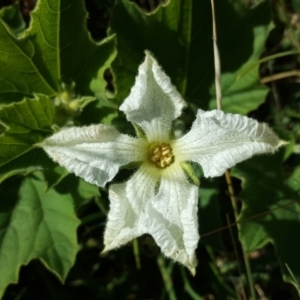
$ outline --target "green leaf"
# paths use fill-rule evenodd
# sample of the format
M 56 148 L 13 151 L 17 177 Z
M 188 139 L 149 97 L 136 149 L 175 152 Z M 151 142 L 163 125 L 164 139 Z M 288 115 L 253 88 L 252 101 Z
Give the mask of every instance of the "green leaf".
M 67 170 L 63 167 L 60 166 L 55 163 L 48 157 L 43 162 L 43 173 L 45 180 L 45 181 L 47 184 L 47 189 L 48 189 L 52 188 L 58 184 L 69 174 Z M 46 156 L 44 152 L 42 153 Z M 49 162 L 46 161 L 49 160 Z
M 18 200 L 9 193 L 4 193 L 0 203 L 0 298 L 3 294 L 5 289 L 9 284 L 18 282 L 18 273 L 22 265 L 28 264 L 30 260 L 38 258 L 55 274 L 62 280 L 64 280 L 73 264 L 78 250 L 76 231 L 79 221 L 75 215 L 71 194 L 61 195 L 52 190 L 45 193 L 46 186 L 43 182 L 36 179 L 26 178 L 21 187 Z
M 83 124 L 85 125 L 90 124 L 101 123 L 109 125 L 111 125 L 113 119 L 117 117 L 118 115 L 118 111 L 117 106 L 113 103 L 108 101 L 102 100 L 98 98 L 100 100 L 91 103 L 87 105 L 82 113 L 76 119 L 77 122 L 82 125 Z
M 114 8 L 111 23 L 110 33 L 116 33 L 118 39 L 116 60 L 112 64 L 118 93 L 117 97 L 120 102 L 127 96 L 134 82 L 138 66 L 144 58 L 144 50 L 148 49 L 152 52 L 182 94 L 187 98 L 198 98 L 197 90 L 195 94 L 196 85 L 199 85 L 199 78 L 202 64 L 208 66 L 207 63 L 212 62 L 211 46 L 199 48 L 195 45 L 199 45 L 204 36 L 211 42 L 211 33 L 207 30 L 202 30 L 207 25 L 205 19 L 201 17 L 209 11 L 210 4 L 206 1 L 176 0 L 170 1 L 164 6 L 159 7 L 154 13 L 147 14 L 141 10 L 134 4 L 126 0 L 118 0 Z M 198 50 L 197 57 L 195 52 L 191 52 L 191 46 Z M 201 28 L 201 35 L 193 31 L 197 26 L 197 31 Z M 200 60 L 202 54 L 205 60 Z M 197 11 L 198 17 L 194 16 Z M 197 74 L 197 78 L 192 76 Z
M 150 50 L 164 69 L 183 96 L 189 102 L 193 102 L 203 109 L 207 109 L 212 93 L 212 86 L 214 82 L 214 68 L 212 42 L 212 26 L 210 1 L 186 0 L 173 0 L 160 7 L 154 12 L 147 15 L 134 4 L 126 0 L 118 0 L 113 12 L 111 23 L 110 33 L 116 33 L 118 39 L 117 50 L 118 54 L 112 65 L 115 76 L 116 87 L 118 91 L 117 98 L 121 102 L 128 94 L 134 82 L 138 66 L 143 59 L 145 49 Z M 218 41 L 221 57 L 222 71 L 224 75 L 224 95 L 230 98 L 224 100 L 224 105 L 234 98 L 234 109 L 240 105 L 243 112 L 251 110 L 264 100 L 266 89 L 258 84 L 258 74 L 254 71 L 241 81 L 234 84 L 236 73 L 240 67 L 254 59 L 261 54 L 263 42 L 269 29 L 270 17 L 267 3 L 262 4 L 251 10 L 247 10 L 239 0 L 227 1 L 215 1 L 218 30 Z M 255 104 L 245 104 L 250 99 L 245 96 L 254 86 L 257 91 L 255 95 Z M 257 47 L 252 50 L 253 46 Z
M 4 23 L 0 21 L 0 40 L 1 46 L 0 67 L 0 102 L 6 102 L 14 100 L 19 100 L 23 97 L 37 93 L 54 96 L 61 92 L 61 84 L 71 85 L 75 82 L 75 93 L 83 95 L 91 95 L 90 84 L 92 78 L 96 77 L 98 70 L 110 60 L 114 47 L 114 36 L 103 41 L 98 45 L 92 41 L 86 28 L 86 20 L 87 14 L 85 10 L 83 1 L 73 0 L 68 1 L 47 0 L 39 1 L 32 15 L 32 23 L 21 39 L 14 38 Z
M 264 102 L 269 89 L 260 83 L 259 74 L 259 65 L 257 65 L 251 69 L 239 79 L 237 79 L 238 76 L 246 66 L 250 65 L 258 60 L 264 49 L 265 42 L 270 32 L 270 29 L 274 26 L 270 25 L 271 26 L 256 26 L 253 30 L 253 51 L 249 59 L 236 70 L 233 72 L 222 74 L 221 80 L 222 96 L 222 109 L 227 112 L 244 114 L 248 114 L 250 111 L 255 110 L 258 106 Z M 211 88 L 211 92 L 212 98 L 210 102 L 210 109 L 216 109 L 215 88 L 214 84 Z
M 16 36 L 20 34 L 24 31 L 26 27 L 26 23 L 23 19 L 20 9 L 19 3 L 15 3 L 15 4 L 5 7 L 3 7 L 0 11 L 0 17 L 11 29 Z
M 103 62 L 97 73 L 97 77 L 92 79 L 90 86 L 91 89 L 97 98 L 101 100 L 106 99 L 107 95 L 106 94 L 106 90 L 107 82 L 103 80 L 105 72 L 111 65 L 116 56 L 115 41 L 115 36 L 112 36 L 109 43 L 107 43 L 107 53 L 109 53 L 105 62 Z
M 94 198 L 96 196 L 100 196 L 100 194 L 98 186 L 94 185 L 91 184 L 78 177 L 77 178 L 74 174 L 70 174 L 64 178 L 55 188 L 60 194 L 66 194 L 70 193 L 72 196 L 74 203 L 76 207 L 77 208 Z
M 230 0 L 231 6 L 234 10 L 222 10 L 220 6 L 217 12 L 218 42 L 219 46 L 222 72 L 221 77 L 221 85 L 223 97 L 222 100 L 222 109 L 227 112 L 246 114 L 255 109 L 265 101 L 268 89 L 260 83 L 259 74 L 259 65 L 253 68 L 237 81 L 238 76 L 245 67 L 259 59 L 265 48 L 265 43 L 271 29 L 274 27 L 271 19 L 269 7 L 267 2 L 257 5 L 255 8 L 249 9 L 239 0 Z M 210 109 L 216 108 L 215 91 L 214 83 L 210 88 L 211 99 L 209 105 Z
M 0 135 L 0 182 L 13 175 L 19 173 L 27 173 L 33 170 L 40 169 L 43 164 L 47 163 L 47 158 L 45 162 L 45 154 L 39 149 L 34 149 L 34 144 L 36 144 L 52 133 L 51 127 L 54 114 L 52 101 L 46 96 L 39 95 L 34 99 L 26 99 L 20 102 L 5 106 L 0 109 L 0 120 L 6 128 L 6 131 Z
M 98 45 L 92 41 L 86 27 L 86 21 L 87 15 L 83 1 L 74 0 L 66 1 L 49 0 L 38 2 L 37 8 L 32 14 L 32 25 L 26 35 L 31 39 L 35 39 L 35 43 L 39 46 L 35 49 L 38 53 L 36 62 L 39 66 L 43 65 L 47 65 L 47 70 L 50 76 L 49 81 L 54 81 L 57 87 L 60 81 L 68 85 L 75 81 L 75 91 L 80 94 L 85 95 L 92 94 L 89 86 L 92 78 L 97 76 L 98 69 L 105 65 L 107 60 L 111 58 L 111 53 L 114 49 L 114 36 L 103 41 Z M 47 64 L 48 61 L 52 63 Z
M 252 159 L 240 164 L 233 169 L 232 175 L 242 180 L 242 191 L 239 196 L 243 203 L 243 207 L 239 219 L 241 223 L 240 238 L 245 246 L 246 250 L 250 252 L 260 248 L 270 242 L 274 244 L 275 250 L 281 264 L 282 273 L 284 274 L 284 279 L 289 282 L 294 282 L 285 264 L 289 266 L 295 277 L 299 282 L 300 276 L 300 267 L 298 259 L 300 251 L 299 233 L 300 231 L 300 205 L 299 201 L 300 189 L 300 183 L 299 179 L 300 171 L 298 167 L 288 181 L 284 181 L 281 166 L 283 158 L 283 151 L 275 155 L 271 156 L 256 157 Z
M 33 60 L 35 49 L 34 44 L 28 39 L 18 39 L 11 34 L 7 25 L 0 19 L 0 42 L 1 46 L 0 67 L 0 103 L 7 103 L 14 100 L 19 100 L 25 96 L 29 96 L 35 92 L 52 96 L 56 94 L 56 88 L 50 85 L 47 81 L 39 68 Z

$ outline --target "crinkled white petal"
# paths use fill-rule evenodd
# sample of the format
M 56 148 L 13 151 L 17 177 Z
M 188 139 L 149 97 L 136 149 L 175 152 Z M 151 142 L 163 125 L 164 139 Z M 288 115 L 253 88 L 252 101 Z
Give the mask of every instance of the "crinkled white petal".
M 89 182 L 99 186 L 103 186 L 115 176 L 121 166 L 126 165 L 131 162 L 137 162 L 145 160 L 145 155 L 147 155 L 147 144 L 144 140 L 133 138 L 129 136 L 121 134 L 113 127 L 100 124 L 83 127 L 72 127 L 59 132 L 46 139 L 43 143 L 38 145 L 44 149 L 51 158 L 69 171 Z
M 108 214 L 108 219 L 104 235 L 104 243 L 105 247 L 104 251 L 106 251 L 119 247 L 144 233 L 144 228 L 141 223 L 145 206 L 148 201 L 154 197 L 155 187 L 159 179 L 159 175 L 153 167 L 148 169 L 146 165 L 142 165 L 133 176 L 130 180 L 122 184 L 115 184 L 111 186 L 109 192 L 110 206 L 110 210 Z
M 173 120 L 180 116 L 183 108 L 186 104 L 176 89 L 172 84 L 169 77 L 164 72 L 150 53 L 146 50 L 146 57 L 144 62 L 140 65 L 134 86 L 133 86 L 129 95 L 120 107 L 120 110 L 124 111 L 129 121 L 136 123 L 143 129 L 149 141 L 163 142 L 168 141 L 170 136 L 171 124 Z
M 197 116 L 191 129 L 187 134 L 175 142 L 174 149 L 175 157 L 181 161 L 193 161 L 199 163 L 203 170 L 205 177 L 213 177 L 222 175 L 226 170 L 240 162 L 249 158 L 256 154 L 267 153 L 272 153 L 285 143 L 279 139 L 271 129 L 265 124 L 244 116 L 228 113 L 226 114 L 219 110 L 215 110 L 206 112 L 198 110 Z
M 148 202 L 145 208 L 145 214 L 143 223 L 145 227 L 145 232 L 151 234 L 165 255 L 182 264 L 189 268 L 193 274 L 197 263 L 195 252 L 199 240 L 197 214 L 198 194 L 198 187 L 189 183 L 183 171 L 180 166 L 175 164 L 165 170 L 162 174 L 159 189 L 157 194 L 152 200 Z
M 195 250 L 199 240 L 197 215 L 198 193 L 198 187 L 189 183 L 183 171 L 179 165 L 174 165 L 160 172 L 156 167 L 145 163 L 134 175 L 129 181 L 123 184 L 112 185 L 110 189 L 110 209 L 104 236 L 105 251 L 120 247 L 122 245 L 143 234 L 148 233 L 152 236 L 165 255 L 174 260 L 181 263 L 187 267 L 194 273 L 197 262 L 195 255 Z M 156 195 L 155 191 L 159 181 L 159 187 Z

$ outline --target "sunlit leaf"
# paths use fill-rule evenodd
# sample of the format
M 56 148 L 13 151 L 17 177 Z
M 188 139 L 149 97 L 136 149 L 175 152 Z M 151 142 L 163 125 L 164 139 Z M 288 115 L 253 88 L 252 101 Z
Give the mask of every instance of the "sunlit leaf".
M 45 81 L 44 76 L 38 68 L 33 60 L 34 52 L 34 45 L 27 39 L 18 39 L 12 36 L 6 24 L 0 20 L 0 40 L 1 46 L 0 67 L 1 65 L 0 74 L 0 101 L 6 103 L 13 100 L 20 100 L 24 95 L 28 96 L 34 92 L 46 94 L 51 96 L 55 95 L 57 88 L 52 86 L 49 82 Z
M 266 40 L 272 26 L 264 25 L 266 26 L 256 26 L 253 30 L 253 51 L 248 60 L 240 66 L 238 68 L 235 72 L 226 73 L 222 74 L 221 80 L 222 92 L 223 95 L 222 100 L 222 109 L 228 112 L 235 113 L 246 114 L 255 109 L 264 102 L 269 89 L 260 83 L 259 72 L 259 65 L 257 65 L 246 72 L 241 78 L 237 78 L 240 72 L 248 65 L 257 61 L 264 50 Z M 215 89 L 214 84 L 211 89 L 212 99 L 210 102 L 210 108 L 212 109 L 216 108 Z
M 85 25 L 87 16 L 83 1 L 72 0 L 68 1 L 45 0 L 37 2 L 37 6 L 32 14 L 32 21 L 29 28 L 20 39 L 15 38 L 4 23 L 0 21 L 0 41 L 1 45 L 0 68 L 0 102 L 8 102 L 14 100 L 19 100 L 24 97 L 37 93 L 53 96 L 57 95 L 62 89 L 61 84 L 70 85 L 74 83 L 76 94 L 91 95 L 90 84 L 92 78 L 97 76 L 98 69 L 107 64 L 107 60 L 111 59 L 111 53 L 114 48 L 114 37 L 110 38 L 97 45 L 90 37 Z
M 26 173 L 35 169 L 40 169 L 45 162 L 45 154 L 43 154 L 41 150 L 34 149 L 34 145 L 39 142 L 52 133 L 51 127 L 54 114 L 52 101 L 48 97 L 39 95 L 34 99 L 26 99 L 20 102 L 4 106 L 0 109 L 0 120 L 6 128 L 6 131 L 0 135 L 0 182 L 12 175 L 19 173 Z
M 61 195 L 53 190 L 46 192 L 46 186 L 43 182 L 36 179 L 26 178 L 21 187 L 18 200 L 9 193 L 3 193 L 0 204 L 0 298 L 8 284 L 18 282 L 18 274 L 21 266 L 27 264 L 33 259 L 38 258 L 54 273 L 62 280 L 65 279 L 71 267 L 74 263 L 76 254 L 78 250 L 76 231 L 79 221 L 75 215 L 72 198 L 70 194 Z
M 107 60 L 103 62 L 97 73 L 97 77 L 93 76 L 93 80 L 91 82 L 90 87 L 93 92 L 98 99 L 106 99 L 106 87 L 107 83 L 104 79 L 105 72 L 110 66 L 116 55 L 116 50 L 112 47 L 114 47 L 114 36 L 111 37 L 111 38 L 107 40 L 106 46 L 107 50 L 107 54 L 110 52 L 110 53 L 111 54 L 106 56 Z

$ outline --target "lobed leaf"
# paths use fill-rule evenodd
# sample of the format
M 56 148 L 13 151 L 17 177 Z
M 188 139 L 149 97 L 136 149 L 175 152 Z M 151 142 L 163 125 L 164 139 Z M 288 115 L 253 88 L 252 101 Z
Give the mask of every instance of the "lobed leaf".
M 282 272 L 286 281 L 294 283 L 294 281 L 285 265 L 286 263 L 290 268 L 298 282 L 300 278 L 300 267 L 298 261 L 298 255 L 300 252 L 300 244 L 294 242 L 299 240 L 300 222 L 300 204 L 299 200 L 300 190 L 300 182 L 299 180 L 300 168 L 297 168 L 288 181 L 284 180 L 281 167 L 283 156 L 283 151 L 272 156 L 256 157 L 240 164 L 234 168 L 232 174 L 236 177 L 242 180 L 242 191 L 239 196 L 244 204 L 239 219 L 242 223 L 241 225 L 240 238 L 245 246 L 246 250 L 250 252 L 260 248 L 270 242 L 274 244 L 275 250 L 281 264 Z
M 21 266 L 27 264 L 33 259 L 39 259 L 53 272 L 62 280 L 65 279 L 71 267 L 74 263 L 78 248 L 76 234 L 76 229 L 79 223 L 74 211 L 72 198 L 70 194 L 61 195 L 52 189 L 45 193 L 46 186 L 41 180 L 30 178 L 26 178 L 21 187 L 19 195 L 19 199 L 15 198 L 10 198 L 11 194 L 4 193 L 0 203 L 0 298 L 3 294 L 5 289 L 9 284 L 18 282 L 18 273 Z
M 86 28 L 86 20 L 87 14 L 85 10 L 83 1 L 73 0 L 68 1 L 47 0 L 38 2 L 36 7 L 32 14 L 32 22 L 21 38 L 14 37 L 4 22 L 0 21 L 0 40 L 1 46 L 0 67 L 0 103 L 14 101 L 33 94 L 38 93 L 53 97 L 62 91 L 62 83 L 71 86 L 74 82 L 76 94 L 91 95 L 90 84 L 92 78 L 97 76 L 97 71 L 111 60 L 111 54 L 114 50 L 114 37 L 110 37 L 97 45 L 91 38 Z
M 212 39 L 212 25 L 211 15 L 206 13 L 211 10 L 210 1 L 186 0 L 177 0 L 169 1 L 154 12 L 147 14 L 130 1 L 126 0 L 118 0 L 114 8 L 110 29 L 110 33 L 116 33 L 118 38 L 117 50 L 118 54 L 112 65 L 118 93 L 116 98 L 120 101 L 127 96 L 136 76 L 136 69 L 142 60 L 144 49 L 151 50 L 179 91 L 188 102 L 193 102 L 203 109 L 207 109 L 209 102 L 212 107 L 215 102 L 213 85 L 214 77 Z M 254 69 L 247 76 L 239 81 L 235 82 L 236 77 L 241 67 L 259 58 L 264 49 L 264 43 L 270 28 L 270 15 L 267 3 L 263 3 L 252 10 L 248 10 L 238 1 L 226 1 L 215 1 L 218 30 L 218 43 L 220 51 L 222 64 L 222 86 L 224 101 L 224 109 L 231 112 L 246 113 L 254 109 L 263 102 L 268 90 L 259 83 L 258 68 Z
M 19 3 L 14 3 L 13 5 L 7 6 L 0 9 L 0 18 L 10 27 L 12 31 L 16 36 L 20 34 L 25 30 L 26 26 L 26 24 L 22 16 Z
M 117 56 L 112 65 L 118 92 L 117 97 L 120 102 L 129 94 L 130 89 L 134 82 L 135 75 L 139 65 L 143 59 L 145 50 L 149 50 L 160 63 L 165 71 L 172 78 L 172 83 L 176 85 L 180 92 L 185 96 L 187 92 L 187 81 L 189 82 L 191 78 L 187 73 L 189 65 L 187 58 L 191 41 L 191 32 L 192 28 L 191 24 L 193 11 L 201 12 L 200 2 L 209 7 L 209 3 L 198 1 L 177 1 L 179 0 L 168 1 L 166 5 L 160 7 L 154 12 L 150 14 L 146 14 L 132 2 L 125 0 L 120 0 L 115 4 L 111 22 L 110 33 L 117 33 L 118 42 L 117 47 Z M 207 56 L 207 60 L 213 61 L 209 46 L 202 49 Z M 195 19 L 199 29 L 202 28 L 205 22 L 198 17 Z M 198 58 L 197 62 L 193 61 L 193 65 L 197 66 Z M 122 25 L 126 23 L 126 27 Z M 191 66 L 194 71 L 195 69 Z
M 231 30 L 227 27 L 226 33 L 222 31 L 218 34 L 220 37 L 220 56 L 222 67 L 221 85 L 222 89 L 222 109 L 227 112 L 235 113 L 246 114 L 255 109 L 265 101 L 266 96 L 269 91 L 267 87 L 260 83 L 259 72 L 259 66 L 258 64 L 238 79 L 238 75 L 248 66 L 259 60 L 265 49 L 266 40 L 271 30 L 274 26 L 270 19 L 270 15 L 267 5 L 262 5 L 250 10 L 240 5 L 235 6 L 236 11 L 235 18 L 236 23 Z M 216 109 L 215 89 L 215 85 L 212 85 L 210 91 L 212 97 L 209 104 L 210 109 Z M 228 37 L 228 33 L 230 42 L 224 42 Z M 221 20 L 219 27 L 221 27 L 224 20 Z M 244 59 L 239 59 L 241 55 Z M 249 36 L 247 39 L 245 35 Z
M 85 95 L 90 95 L 91 91 L 89 87 L 91 79 L 97 76 L 98 69 L 105 65 L 107 60 L 111 59 L 111 54 L 114 49 L 114 37 L 110 37 L 97 45 L 91 38 L 86 27 L 86 22 L 87 14 L 84 6 L 84 2 L 76 0 L 66 1 L 48 0 L 38 2 L 37 7 L 32 14 L 32 24 L 27 33 L 27 36 L 35 41 L 37 54 L 37 64 L 40 66 L 46 64 L 49 75 L 49 81 L 53 81 L 57 85 L 62 82 L 68 85 L 75 81 L 75 89 L 77 93 Z M 101 81 L 105 82 L 103 77 Z
M 42 151 L 34 148 L 34 144 L 39 142 L 52 133 L 51 129 L 54 112 L 52 101 L 46 96 L 39 95 L 34 99 L 25 99 L 19 103 L 15 103 L 5 106 L 0 109 L 0 120 L 6 128 L 6 131 L 0 135 L 0 182 L 9 177 L 15 174 L 22 173 L 26 173 L 36 169 L 40 169 L 50 161 Z
M 51 96 L 55 95 L 55 87 L 51 86 L 46 80 L 33 60 L 35 49 L 34 44 L 28 39 L 18 39 L 11 34 L 7 25 L 0 19 L 0 40 L 1 46 L 0 67 L 0 102 L 5 103 L 23 98 L 23 96 L 28 96 L 35 92 Z

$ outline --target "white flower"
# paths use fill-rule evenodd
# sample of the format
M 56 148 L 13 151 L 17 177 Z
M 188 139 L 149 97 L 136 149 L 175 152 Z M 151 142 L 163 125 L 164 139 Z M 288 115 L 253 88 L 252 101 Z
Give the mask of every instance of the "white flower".
M 110 206 L 104 237 L 105 251 L 116 248 L 145 233 L 150 233 L 165 255 L 183 264 L 194 273 L 197 263 L 195 252 L 199 239 L 197 215 L 198 195 L 198 186 L 190 182 L 182 168 L 183 162 L 195 162 L 200 164 L 206 177 L 221 176 L 226 170 L 239 162 L 259 153 L 274 152 L 282 143 L 266 124 L 261 124 L 254 120 L 240 115 L 226 114 L 218 110 L 206 112 L 199 110 L 191 130 L 184 136 L 176 140 L 172 138 L 172 122 L 181 115 L 182 110 L 186 104 L 168 77 L 162 70 L 150 53 L 146 51 L 146 58 L 139 68 L 138 76 L 130 94 L 120 108 L 126 115 L 128 120 L 138 126 L 145 133 L 145 138 L 134 138 L 120 133 L 113 127 L 99 124 L 86 127 L 74 127 L 63 130 L 46 139 L 41 145 L 52 159 L 92 184 L 103 186 L 114 178 L 120 167 L 133 162 L 139 163 L 140 167 L 127 182 L 111 185 L 109 190 Z

